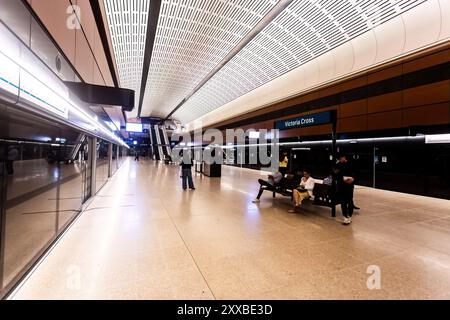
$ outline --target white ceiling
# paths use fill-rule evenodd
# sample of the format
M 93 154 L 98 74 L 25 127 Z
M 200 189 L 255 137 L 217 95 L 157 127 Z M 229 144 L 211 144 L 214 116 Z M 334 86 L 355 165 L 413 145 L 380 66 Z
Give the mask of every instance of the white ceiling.
M 236 0 L 232 1 L 178 0 L 163 0 L 159 20 L 142 111 L 142 115 L 148 115 L 165 117 L 212 70 L 264 16 L 274 5 L 278 1 L 272 0 Z
M 121 87 L 133 90 L 135 91 L 135 103 L 138 103 L 140 96 L 143 63 L 144 57 L 145 47 L 150 0 L 104 0 L 104 5 L 108 23 L 110 35 L 118 72 L 119 83 Z M 137 108 L 129 116 L 136 117 Z
M 427 0 L 338 0 L 302 1 L 298 0 L 294 2 L 258 35 L 179 109 L 173 116 L 183 123 L 187 123 L 204 115 L 272 80 L 314 59 L 328 51 L 338 46 L 388 20 L 416 5 Z
M 239 52 L 175 113 L 173 117 L 184 123 L 197 119 L 296 68 L 310 61 L 391 19 L 419 4 L 430 0 L 294 0 L 292 4 L 287 8 Z M 277 0 L 162 0 L 161 9 L 141 115 L 166 117 L 255 26 L 276 4 Z M 139 100 L 147 20 L 150 0 L 104 0 L 118 69 L 121 86 L 136 90 L 136 105 Z M 131 116 L 135 116 L 137 107 Z

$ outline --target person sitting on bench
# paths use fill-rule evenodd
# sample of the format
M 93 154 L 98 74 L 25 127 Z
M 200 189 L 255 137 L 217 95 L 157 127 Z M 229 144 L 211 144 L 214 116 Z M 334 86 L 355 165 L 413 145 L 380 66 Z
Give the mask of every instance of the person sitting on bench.
M 283 175 L 278 171 L 268 175 L 268 179 L 267 181 L 260 179 L 258 179 L 260 186 L 259 192 L 255 200 L 251 202 L 256 203 L 260 202 L 260 198 L 264 190 L 268 188 L 272 188 L 279 184 L 283 177 Z
M 311 177 L 311 172 L 308 170 L 304 170 L 303 173 L 303 177 L 298 188 L 293 190 L 293 195 L 294 209 L 289 210 L 289 213 L 295 213 L 305 199 L 310 199 L 313 195 L 313 191 L 315 183 L 315 179 Z

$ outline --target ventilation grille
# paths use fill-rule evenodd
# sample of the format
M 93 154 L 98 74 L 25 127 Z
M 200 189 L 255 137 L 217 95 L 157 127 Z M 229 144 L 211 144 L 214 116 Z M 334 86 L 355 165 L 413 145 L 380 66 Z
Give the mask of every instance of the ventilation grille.
M 166 116 L 239 42 L 269 11 L 276 4 L 276 0 L 181 0 L 163 0 L 160 13 L 144 100 L 142 115 Z
M 288 7 L 195 94 L 173 116 L 182 122 L 187 123 L 204 115 L 262 85 L 344 43 L 399 15 L 426 0 L 297 0 Z
M 142 73 L 146 39 L 147 25 L 150 4 L 150 0 L 104 0 L 105 8 L 117 67 L 119 76 L 120 85 L 121 87 L 130 89 L 135 91 L 135 101 L 139 101 L 139 97 L 142 78 Z

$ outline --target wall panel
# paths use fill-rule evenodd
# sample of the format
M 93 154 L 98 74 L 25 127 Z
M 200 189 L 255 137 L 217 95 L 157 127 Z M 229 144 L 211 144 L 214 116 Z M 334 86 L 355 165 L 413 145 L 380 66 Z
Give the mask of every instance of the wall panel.
M 346 118 L 339 119 L 337 126 L 337 130 L 339 133 L 352 132 L 366 131 L 367 129 L 367 115 L 361 115 L 363 116 L 359 116 Z
M 435 125 L 446 124 L 450 122 L 450 103 L 443 103 L 441 104 L 437 104 L 405 109 L 403 111 L 403 126 L 406 127 L 410 126 L 427 125 Z
M 367 112 L 370 113 L 374 113 L 391 110 L 400 109 L 402 108 L 402 92 L 398 91 L 396 92 L 390 93 L 377 96 L 368 98 L 367 101 L 367 107 L 368 105 Z
M 421 58 L 410 61 L 404 63 L 403 68 L 403 73 L 408 73 L 427 68 L 447 62 L 450 58 L 450 48 L 433 54 L 427 55 Z
M 90 4 L 89 0 L 72 0 L 72 2 L 77 4 L 76 5 L 80 8 L 80 15 L 79 20 L 81 21 L 81 25 L 84 31 L 87 40 L 93 48 L 94 40 L 94 33 L 96 29 L 96 25 L 95 21 Z
M 370 84 L 385 80 L 387 79 L 396 77 L 401 76 L 404 71 L 402 65 L 394 65 L 396 66 L 391 66 L 375 72 L 369 74 L 367 78 L 367 83 Z
M 380 112 L 382 113 L 370 114 L 368 116 L 368 130 L 380 130 L 385 129 L 402 128 L 402 110 L 395 110 L 397 111 Z
M 422 86 L 411 88 L 403 91 L 403 104 L 405 108 L 423 105 L 432 104 L 443 102 L 450 100 L 450 80 L 440 82 Z
M 67 0 L 60 0 L 56 1 L 52 0 L 32 0 L 31 5 L 33 9 L 59 45 L 72 64 L 75 64 L 75 36 L 76 30 L 68 28 L 67 23 L 69 16 L 67 13 L 67 9 L 72 4 Z
M 93 83 L 94 78 L 93 74 L 94 70 L 94 59 L 91 52 L 88 44 L 85 37 L 83 35 L 81 30 L 77 30 L 76 43 L 75 67 L 82 77 L 85 82 L 89 83 Z
M 109 67 L 103 47 L 89 0 L 57 0 L 28 0 L 32 8 L 44 24 L 58 44 L 67 56 L 69 60 L 82 77 L 85 82 L 112 86 L 114 85 Z M 67 28 L 67 22 L 70 16 L 68 12 L 71 3 L 80 7 L 80 14 L 78 18 L 84 31 Z M 93 65 L 98 63 L 98 71 Z
M 358 115 L 366 114 L 367 112 L 367 101 L 368 100 L 364 99 L 363 100 L 359 100 L 347 103 L 341 104 L 338 108 L 338 116 L 339 118 L 350 117 Z

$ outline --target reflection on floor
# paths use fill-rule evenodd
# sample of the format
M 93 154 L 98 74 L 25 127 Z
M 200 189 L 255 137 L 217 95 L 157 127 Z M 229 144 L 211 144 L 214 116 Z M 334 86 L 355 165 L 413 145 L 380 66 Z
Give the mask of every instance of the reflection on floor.
M 351 226 L 344 227 L 338 219 L 330 218 L 330 209 L 310 206 L 306 206 L 301 214 L 288 214 L 289 200 L 280 196 L 273 200 L 270 194 L 263 195 L 261 204 L 252 204 L 260 172 L 230 167 L 223 168 L 223 177 L 217 180 L 195 175 L 196 191 L 181 191 L 178 167 L 165 165 L 151 161 L 133 162 L 129 159 L 58 244 L 15 295 L 15 299 L 167 299 L 357 299 L 450 298 L 450 201 L 441 200 L 363 188 L 356 189 L 356 203 L 362 208 Z M 368 281 L 376 289 L 369 290 L 367 285 Z

